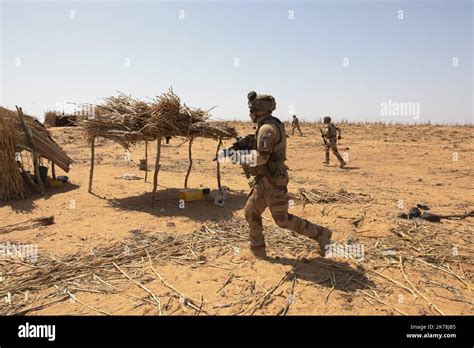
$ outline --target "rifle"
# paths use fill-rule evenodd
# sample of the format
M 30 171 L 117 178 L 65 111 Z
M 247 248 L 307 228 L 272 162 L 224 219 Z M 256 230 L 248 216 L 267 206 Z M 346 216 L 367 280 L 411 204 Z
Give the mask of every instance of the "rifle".
M 324 145 L 328 146 L 327 141 L 323 133 L 322 129 L 320 129 L 321 135 L 323 139 L 324 143 Z
M 237 137 L 235 142 L 229 147 L 222 150 L 212 161 L 215 161 L 221 158 L 225 158 L 233 156 L 235 153 L 239 153 L 239 158 L 242 153 L 247 153 L 252 150 L 256 149 L 256 143 L 254 134 L 250 134 L 244 137 Z M 248 164 L 240 163 L 244 171 L 245 175 L 247 179 L 251 176 Z

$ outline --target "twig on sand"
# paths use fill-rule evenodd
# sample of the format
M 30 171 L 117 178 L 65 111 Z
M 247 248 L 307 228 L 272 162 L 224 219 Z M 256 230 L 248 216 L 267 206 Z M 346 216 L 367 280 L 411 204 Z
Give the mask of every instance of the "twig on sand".
M 154 267 L 150 256 L 147 250 L 146 251 L 149 261 L 150 268 L 152 271 L 161 282 L 167 287 L 173 291 L 185 300 L 183 304 L 187 304 L 192 308 L 200 312 L 202 308 L 202 302 L 192 298 L 186 295 L 179 291 L 174 287 L 163 279 L 163 278 L 157 271 Z
M 25 315 L 30 312 L 35 311 L 37 311 L 48 307 L 51 305 L 67 300 L 70 297 L 68 296 L 64 296 L 62 297 L 49 302 L 33 307 L 27 308 L 18 312 L 15 313 L 15 315 Z
M 218 293 L 224 289 L 224 287 L 225 287 L 229 284 L 230 284 L 234 276 L 235 275 L 231 272 L 230 272 L 228 277 L 222 286 L 218 289 L 216 293 Z
M 383 301 L 377 297 L 370 294 L 363 290 L 359 289 L 357 291 L 362 293 L 364 294 L 368 297 L 386 306 L 391 308 L 397 312 L 403 315 L 408 315 L 408 314 L 398 309 L 392 305 L 387 303 Z
M 400 287 L 408 291 L 416 298 L 417 298 L 417 296 L 415 292 L 410 288 L 393 279 L 390 278 L 374 270 L 368 270 L 371 272 L 383 278 Z
M 113 262 L 113 264 L 124 276 L 135 284 L 139 287 L 145 291 L 157 302 L 159 313 L 160 315 L 164 314 L 162 312 L 161 303 L 160 299 L 150 290 L 144 286 L 144 285 L 137 281 L 133 279 L 120 268 L 117 264 Z
M 288 312 L 289 308 L 294 301 L 294 291 L 296 283 L 296 279 L 297 279 L 296 275 L 293 271 L 292 274 L 293 277 L 292 284 L 290 291 L 290 293 L 288 297 L 287 302 L 285 306 L 279 314 L 284 315 L 286 315 Z
M 400 265 L 400 269 L 402 274 L 407 282 L 415 292 L 419 295 L 439 313 L 444 316 L 445 314 L 431 301 L 418 290 L 410 281 L 406 275 L 403 269 L 403 263 L 401 255 L 399 258 Z
M 449 269 L 434 265 L 435 264 L 429 263 L 419 258 L 415 258 L 415 260 L 421 262 L 434 268 L 442 271 L 451 275 L 452 275 L 461 282 L 467 287 L 469 291 L 473 291 L 472 290 L 471 286 L 458 275 L 456 273 Z
M 76 302 L 87 308 L 105 315 L 110 316 L 111 314 L 96 308 L 86 304 L 78 299 L 75 295 L 68 291 L 65 292 L 72 298 L 70 299 L 72 299 Z
M 294 274 L 294 270 L 299 260 L 298 258 L 294 263 L 291 269 L 282 276 L 279 281 L 262 296 L 255 304 L 255 305 L 247 309 L 242 313 L 248 315 L 249 311 L 252 316 L 258 308 L 259 309 L 262 306 L 266 299 L 288 279 L 288 275 L 292 273 Z

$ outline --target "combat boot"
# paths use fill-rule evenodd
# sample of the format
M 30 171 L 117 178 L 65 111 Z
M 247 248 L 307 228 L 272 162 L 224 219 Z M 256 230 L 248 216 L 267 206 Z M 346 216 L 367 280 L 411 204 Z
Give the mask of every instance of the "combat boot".
M 332 235 L 332 231 L 329 229 L 321 226 L 315 225 L 313 223 L 312 227 L 313 233 L 312 239 L 318 242 L 320 249 L 320 254 L 323 258 L 325 256 L 328 245 L 330 245 Z
M 266 253 L 266 248 L 264 244 L 263 246 L 255 247 L 251 246 L 249 249 L 254 256 L 258 258 L 266 258 L 267 254 Z
M 340 168 L 343 168 L 348 164 L 344 161 L 340 163 Z
M 316 239 L 320 247 L 320 254 L 323 258 L 325 256 L 327 247 L 329 246 L 331 242 L 332 232 L 330 229 L 323 227 L 320 231 L 319 235 Z
M 251 246 L 244 248 L 240 254 L 240 258 L 243 260 L 247 261 L 251 261 L 257 259 L 265 259 L 267 255 L 266 254 L 266 249 L 264 244 L 263 246 L 255 247 Z

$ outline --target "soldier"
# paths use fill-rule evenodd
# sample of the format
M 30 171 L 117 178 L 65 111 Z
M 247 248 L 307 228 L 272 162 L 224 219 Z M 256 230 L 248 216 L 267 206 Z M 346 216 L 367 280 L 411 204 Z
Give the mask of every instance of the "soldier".
M 276 107 L 275 99 L 269 95 L 258 95 L 253 91 L 248 94 L 248 104 L 252 121 L 258 125 L 255 136 L 256 142 L 256 148 L 250 156 L 254 158 L 245 163 L 252 163 L 247 167 L 254 178 L 251 184 L 251 190 L 245 208 L 245 217 L 249 225 L 250 248 L 251 256 L 266 257 L 266 245 L 264 239 L 261 215 L 268 206 L 276 224 L 280 227 L 291 230 L 315 240 L 319 243 L 320 253 L 324 257 L 326 247 L 330 242 L 332 234 L 330 229 L 312 223 L 306 220 L 288 213 L 288 206 L 287 187 L 289 179 L 287 171 L 288 167 L 284 163 L 286 159 L 286 133 L 283 123 L 271 114 Z
M 297 128 L 300 134 L 300 136 L 303 136 L 301 129 L 300 130 L 299 120 L 296 115 L 293 115 L 292 126 L 292 135 L 294 135 L 295 128 Z
M 340 167 L 343 168 L 346 164 L 346 163 L 340 154 L 337 148 L 337 140 L 341 140 L 341 132 L 340 128 L 335 125 L 335 124 L 331 122 L 331 118 L 327 116 L 328 117 L 324 117 L 324 124 L 325 124 L 321 130 L 322 135 L 325 139 L 325 153 L 326 157 L 325 164 L 329 164 L 330 157 L 329 150 L 332 149 L 333 154 L 336 156 L 340 163 Z

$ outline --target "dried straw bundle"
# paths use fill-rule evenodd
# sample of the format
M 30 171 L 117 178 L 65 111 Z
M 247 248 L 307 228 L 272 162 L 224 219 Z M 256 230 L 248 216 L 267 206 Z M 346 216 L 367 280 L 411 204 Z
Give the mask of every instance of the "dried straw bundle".
M 156 137 L 152 135 L 143 134 L 146 123 L 150 116 L 148 104 L 125 94 L 121 94 L 115 98 L 114 96 L 106 98 L 103 104 L 96 106 L 94 115 L 81 116 L 78 123 L 83 126 L 86 139 L 91 140 L 98 136 L 112 139 L 127 148 L 138 141 L 143 140 L 152 140 Z
M 218 139 L 221 138 L 228 139 L 238 136 L 235 128 L 229 126 L 225 123 L 209 123 L 210 113 L 211 110 L 205 110 L 198 108 L 192 108 L 181 104 L 180 98 L 171 90 L 157 97 L 151 107 L 151 116 L 147 124 L 147 128 L 150 132 L 162 134 L 166 136 L 206 137 Z
M 196 123 L 204 122 L 210 117 L 209 112 L 201 109 L 196 109 L 190 108 L 185 105 L 181 106 L 180 98 L 170 89 L 169 91 L 157 97 L 151 107 L 151 116 L 147 124 L 147 126 L 150 131 L 168 136 L 187 136 L 191 130 L 191 126 Z
M 104 104 L 97 106 L 93 117 L 87 116 L 80 117 L 79 122 L 84 128 L 86 138 L 90 141 L 97 136 L 112 139 L 126 148 L 138 141 L 151 141 L 161 137 L 173 136 L 218 138 L 229 139 L 237 136 L 236 130 L 225 123 L 212 123 L 208 122 L 210 115 L 208 110 L 191 108 L 181 103 L 180 98 L 171 90 L 155 98 L 154 102 L 149 104 L 124 94 L 114 97 L 105 98 Z
M 220 138 L 225 139 L 236 138 L 238 135 L 237 130 L 226 122 L 211 122 L 213 123 L 205 122 L 199 122 L 191 125 L 190 127 L 189 136 L 194 137 L 203 137 L 219 139 Z
M 21 123 L 16 112 L 10 110 L 0 106 L 0 117 L 4 118 L 13 127 L 14 131 L 15 143 L 17 147 L 17 151 L 20 150 L 26 150 L 31 151 L 30 145 Z M 25 121 L 28 127 L 40 133 L 46 137 L 52 140 L 50 132 L 35 118 L 28 115 L 24 115 Z
M 21 199 L 25 197 L 26 189 L 15 158 L 16 149 L 15 138 L 15 132 L 14 128 L 7 118 L 0 114 L 0 198 L 4 200 Z

